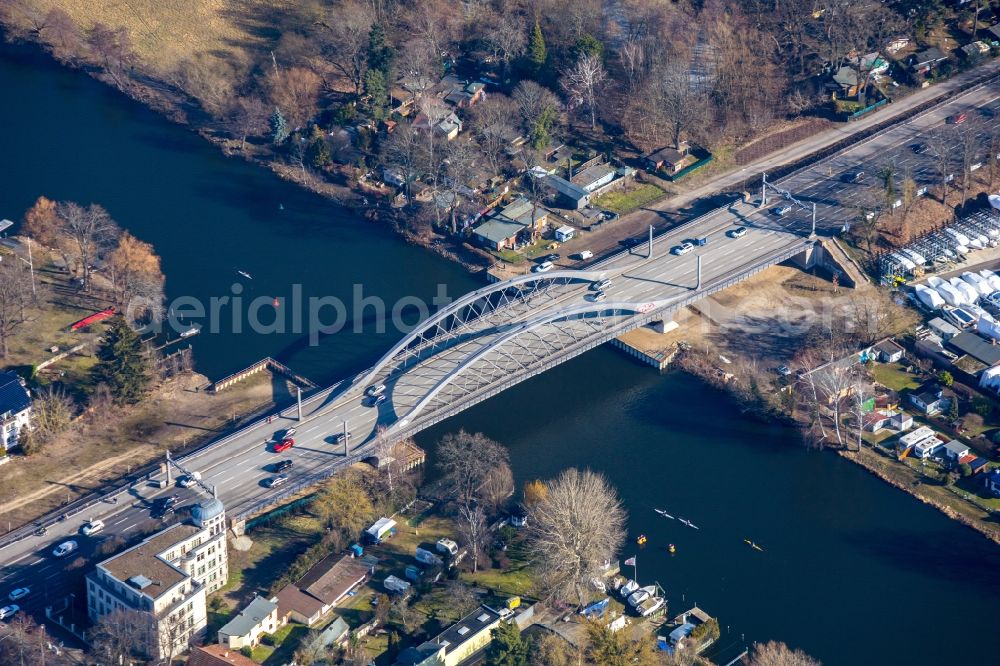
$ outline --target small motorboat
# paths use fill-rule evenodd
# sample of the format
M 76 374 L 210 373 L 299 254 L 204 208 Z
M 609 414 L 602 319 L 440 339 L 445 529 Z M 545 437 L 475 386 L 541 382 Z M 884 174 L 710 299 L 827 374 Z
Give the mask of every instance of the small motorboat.
M 689 520 L 680 517 L 679 521 L 683 524 L 694 529 L 700 529 L 694 523 Z
M 200 325 L 193 325 L 188 328 L 180 332 L 179 335 L 182 338 L 186 338 L 191 337 L 200 333 L 201 327 Z
M 676 550 L 675 544 L 671 543 L 670 543 L 667 548 L 667 549 L 670 554 L 675 554 Z
M 636 610 L 640 616 L 647 617 L 657 612 L 665 605 L 665 601 L 663 597 L 654 596 L 650 596 L 636 607 Z
M 253 280 L 251 279 L 253 279 L 251 275 L 247 272 L 242 270 L 237 270 L 236 272 L 241 276 L 247 279 Z
M 753 549 L 760 552 L 763 552 L 763 548 L 751 540 L 749 539 L 744 539 L 744 542 L 748 545 Z
M 670 514 L 666 511 L 662 509 L 658 508 L 654 509 L 658 514 L 662 516 L 670 519 L 674 519 L 675 517 Z
M 619 588 L 619 592 L 622 597 L 627 599 L 634 592 L 639 589 L 639 584 L 635 581 L 630 579 L 624 584 Z
M 629 596 L 627 600 L 627 603 L 630 607 L 635 608 L 644 601 L 656 593 L 656 586 L 650 585 L 638 589 Z

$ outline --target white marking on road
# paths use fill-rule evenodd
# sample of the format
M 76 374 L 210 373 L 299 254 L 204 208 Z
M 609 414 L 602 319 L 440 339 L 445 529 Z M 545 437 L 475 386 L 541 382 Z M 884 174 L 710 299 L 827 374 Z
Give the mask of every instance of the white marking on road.
M 131 524 L 121 529 L 122 532 L 126 532 L 130 530 L 137 525 L 138 525 L 138 521 L 136 522 Z
M 13 564 L 21 560 L 22 560 L 31 555 L 31 553 L 26 553 L 20 557 L 10 561 L 8 564 Z

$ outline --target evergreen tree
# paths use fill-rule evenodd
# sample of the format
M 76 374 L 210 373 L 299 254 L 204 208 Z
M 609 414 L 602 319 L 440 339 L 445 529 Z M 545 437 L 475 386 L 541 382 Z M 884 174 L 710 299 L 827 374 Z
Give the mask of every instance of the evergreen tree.
M 325 141 L 321 138 L 315 138 L 308 147 L 306 156 L 310 164 L 315 168 L 319 169 L 324 167 L 330 163 L 331 157 L 329 149 Z
M 393 49 L 386 42 L 386 37 L 384 27 L 379 23 L 374 23 L 369 33 L 369 42 L 367 55 L 369 70 L 374 69 L 380 71 L 383 76 L 383 81 L 391 81 L 390 75 L 395 54 Z
M 576 41 L 573 50 L 574 60 L 578 60 L 582 57 L 587 56 L 595 57 L 602 61 L 604 56 L 604 46 L 602 42 L 589 34 L 585 34 Z
M 364 79 L 364 88 L 369 101 L 370 111 L 373 118 L 377 120 L 381 120 L 385 117 L 388 98 L 388 94 L 385 77 L 382 71 L 378 69 L 369 69 L 366 73 Z
M 539 22 L 537 20 L 534 26 L 529 48 L 529 59 L 532 71 L 536 76 L 542 72 L 545 66 L 547 59 L 547 51 L 545 42 Z
M 529 644 L 524 641 L 515 622 L 509 621 L 501 623 L 491 631 L 493 641 L 487 650 L 486 659 L 487 666 L 527 666 Z
M 275 106 L 275 109 L 269 120 L 272 140 L 274 144 L 281 144 L 287 139 L 290 133 L 285 119 L 279 108 Z
M 99 362 L 94 368 L 95 383 L 106 383 L 110 388 L 114 401 L 118 404 L 134 404 L 140 401 L 151 380 L 149 362 L 139 335 L 133 331 L 123 316 L 117 316 L 110 320 L 110 327 L 103 337 L 101 344 L 97 352 Z

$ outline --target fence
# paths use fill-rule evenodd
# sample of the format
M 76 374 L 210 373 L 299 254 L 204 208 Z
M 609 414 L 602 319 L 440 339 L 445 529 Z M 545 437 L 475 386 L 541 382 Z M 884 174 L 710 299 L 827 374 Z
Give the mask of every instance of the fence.
M 267 357 L 250 366 L 213 383 L 210 388 L 211 393 L 216 393 L 248 377 L 265 370 L 284 376 L 304 388 L 319 388 L 314 382 L 294 372 L 290 368 L 270 357 Z

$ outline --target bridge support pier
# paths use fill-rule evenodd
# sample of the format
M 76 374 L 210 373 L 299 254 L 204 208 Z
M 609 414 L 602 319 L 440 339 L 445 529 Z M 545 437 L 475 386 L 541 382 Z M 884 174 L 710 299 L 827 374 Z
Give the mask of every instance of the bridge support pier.
M 297 387 L 296 386 L 297 406 L 297 420 L 302 422 L 302 393 L 301 388 Z
M 678 328 L 679 326 L 676 321 L 669 319 L 665 319 L 663 320 L 651 322 L 648 326 L 657 333 L 664 334 Z

